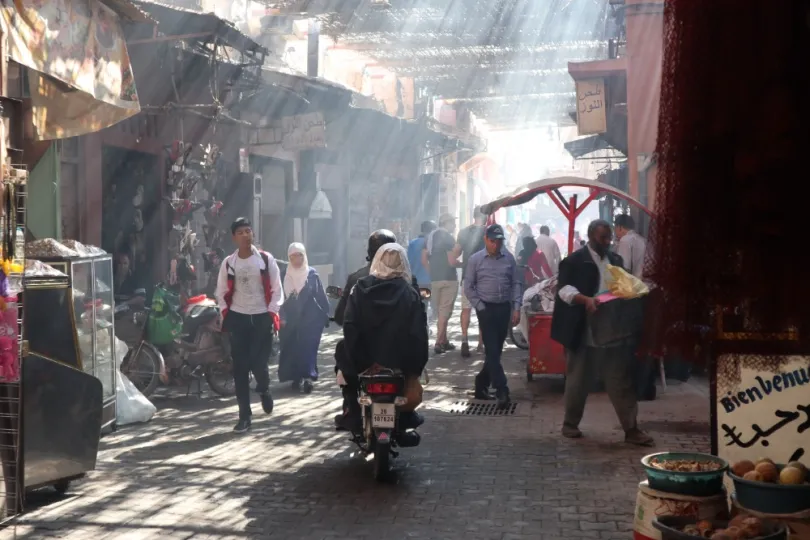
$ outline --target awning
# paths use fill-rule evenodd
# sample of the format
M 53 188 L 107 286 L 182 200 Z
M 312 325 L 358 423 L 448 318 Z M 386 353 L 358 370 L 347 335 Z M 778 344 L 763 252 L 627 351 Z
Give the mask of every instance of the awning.
M 605 150 L 613 150 L 621 154 L 621 151 L 613 147 L 605 138 L 603 134 L 598 134 L 574 140 L 564 143 L 565 148 L 574 159 L 578 159 L 594 152 Z
M 98 0 L 50 0 L 46 2 L 4 2 L 0 8 L 0 28 L 8 37 L 8 54 L 11 59 L 28 68 L 36 140 L 45 140 L 71 137 L 99 131 L 136 114 L 141 110 L 119 13 Z M 128 18 L 139 17 L 137 10 L 127 2 L 116 0 L 112 4 L 125 11 Z
M 205 13 L 154 2 L 148 2 L 140 0 L 133 0 L 137 6 L 158 21 L 158 28 L 167 38 L 182 39 L 203 39 L 208 36 L 219 38 L 224 45 L 246 52 L 267 52 L 266 48 L 262 46 L 239 30 L 230 22 L 220 18 L 212 13 Z M 146 42 L 153 41 L 147 39 L 138 41 Z
M 632 204 L 646 213 L 651 214 L 650 210 L 639 201 L 614 186 L 595 180 L 578 177 L 563 176 L 565 177 L 554 177 L 536 181 L 520 187 L 500 196 L 480 208 L 484 214 L 493 214 L 502 208 L 520 205 L 532 200 L 537 196 L 554 190 L 569 187 L 579 187 L 597 190 L 601 193 L 611 194 Z

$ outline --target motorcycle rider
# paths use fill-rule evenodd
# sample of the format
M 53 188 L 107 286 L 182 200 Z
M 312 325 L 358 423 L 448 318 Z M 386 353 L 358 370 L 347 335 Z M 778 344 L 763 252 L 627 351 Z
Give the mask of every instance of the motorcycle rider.
M 344 344 L 346 355 L 338 359 L 338 366 L 345 379 L 354 378 L 375 365 L 401 371 L 405 379 L 419 378 L 428 360 L 428 335 L 426 313 L 419 293 L 412 283 L 412 277 L 405 248 L 395 243 L 388 243 L 378 249 L 370 268 L 370 275 L 358 280 L 350 295 L 344 315 Z M 399 415 L 403 429 L 415 428 L 423 422 L 419 414 L 403 412 Z M 362 421 L 355 388 L 349 411 L 349 423 L 355 427 Z
M 338 304 L 335 310 L 333 319 L 338 325 L 343 326 L 346 308 L 351 291 L 357 282 L 370 274 L 370 266 L 379 248 L 388 243 L 396 243 L 396 237 L 392 231 L 385 229 L 380 229 L 375 231 L 369 236 L 367 246 L 367 264 L 348 276 L 347 281 Z M 338 414 L 335 418 L 336 427 L 350 430 L 355 427 L 349 421 L 349 409 L 357 405 L 357 398 L 359 386 L 359 382 L 356 377 L 344 373 L 343 377 L 346 384 L 342 385 L 342 389 L 344 400 L 342 414 Z M 344 346 L 344 340 L 337 342 L 335 353 L 336 365 L 335 370 L 337 374 L 339 364 L 348 362 Z

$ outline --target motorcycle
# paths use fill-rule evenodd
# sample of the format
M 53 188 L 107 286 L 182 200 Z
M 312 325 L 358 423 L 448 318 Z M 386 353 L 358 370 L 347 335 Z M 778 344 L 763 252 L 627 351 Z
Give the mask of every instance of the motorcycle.
M 122 363 L 121 370 L 147 397 L 153 392 L 160 379 L 165 383 L 186 384 L 189 392 L 193 381 L 198 381 L 198 394 L 202 377 L 214 392 L 222 396 L 231 396 L 235 394 L 229 345 L 226 334 L 221 331 L 220 311 L 215 301 L 204 297 L 192 299 L 183 306 L 175 308 L 182 321 L 182 332 L 168 344 L 156 346 L 150 342 L 149 329 L 149 319 L 155 316 L 153 309 L 146 308 L 132 313 L 130 325 L 139 330 L 135 341 L 131 337 L 135 332 L 128 332 L 129 340 L 122 338 L 130 347 L 130 352 Z M 125 303 L 119 311 L 116 307 L 117 316 L 127 316 L 129 307 Z M 138 368 L 146 364 L 152 368 L 147 373 L 139 372 Z M 156 355 L 159 363 L 159 370 L 154 369 Z
M 396 448 L 414 447 L 420 445 L 421 437 L 415 430 L 424 422 L 419 415 L 413 412 L 406 412 L 399 410 L 407 404 L 405 377 L 401 372 L 376 365 L 359 375 L 360 391 L 358 401 L 361 406 L 362 431 L 351 435 L 351 441 L 366 455 L 373 455 L 373 476 L 378 481 L 387 481 L 392 470 L 392 458 L 399 457 Z M 343 291 L 339 287 L 329 286 L 326 290 L 328 297 L 339 300 Z M 419 288 L 420 295 L 424 304 L 430 297 L 430 289 Z

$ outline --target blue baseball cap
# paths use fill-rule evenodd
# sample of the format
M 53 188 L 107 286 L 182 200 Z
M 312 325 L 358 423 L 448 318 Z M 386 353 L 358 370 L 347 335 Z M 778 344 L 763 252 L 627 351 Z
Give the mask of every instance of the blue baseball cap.
M 501 240 L 505 239 L 504 231 L 501 225 L 497 224 L 493 224 L 488 226 L 486 230 L 486 237 L 492 240 Z

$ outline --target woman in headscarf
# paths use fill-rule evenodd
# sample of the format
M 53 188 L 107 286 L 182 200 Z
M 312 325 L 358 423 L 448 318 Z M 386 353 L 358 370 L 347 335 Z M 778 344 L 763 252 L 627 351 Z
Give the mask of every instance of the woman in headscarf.
M 401 370 L 406 378 L 419 378 L 428 360 L 428 334 L 426 313 L 419 293 L 413 284 L 406 250 L 398 244 L 390 243 L 382 246 L 377 252 L 371 264 L 370 275 L 359 280 L 351 293 L 346 310 L 343 328 L 348 364 L 337 366 L 343 374 L 354 377 L 376 364 L 391 369 Z M 346 414 L 356 425 L 359 421 L 360 410 L 356 400 L 349 400 L 351 409 Z
M 517 260 L 517 264 L 521 266 L 525 266 L 524 281 L 524 290 L 546 279 L 550 278 L 553 274 L 546 258 L 542 252 L 538 251 L 538 247 L 536 241 L 530 236 L 522 238 L 522 249 L 518 255 Z
M 308 265 L 305 247 L 300 242 L 289 245 L 288 254 L 289 263 L 283 283 L 285 299 L 281 309 L 282 328 L 281 333 L 281 348 L 279 360 L 279 378 L 281 382 L 291 381 L 293 389 L 309 393 L 313 390 L 312 382 L 318 378 L 317 361 L 318 350 L 323 331 L 328 322 L 329 304 L 322 283 L 316 270 Z

